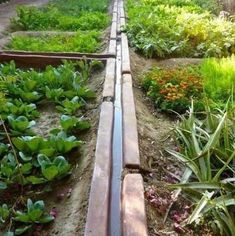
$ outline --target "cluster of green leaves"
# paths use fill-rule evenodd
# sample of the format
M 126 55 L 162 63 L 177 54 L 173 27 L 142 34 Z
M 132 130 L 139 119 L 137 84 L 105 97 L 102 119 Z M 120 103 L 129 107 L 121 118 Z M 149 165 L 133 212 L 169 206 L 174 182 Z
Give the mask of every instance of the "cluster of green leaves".
M 228 56 L 235 52 L 235 23 L 231 20 L 218 17 L 207 11 L 192 1 L 170 1 L 170 5 L 168 2 L 155 0 L 150 1 L 142 0 L 135 1 L 129 0 L 127 5 L 129 21 L 125 29 L 131 44 L 134 47 L 148 57 L 186 56 L 187 57 L 206 57 L 213 56 L 217 57 Z
M 150 71 L 144 74 L 141 80 L 142 86 L 147 94 L 154 102 L 157 108 L 163 111 L 169 111 L 173 110 L 179 113 L 186 113 L 184 112 L 190 108 L 192 98 L 194 101 L 194 111 L 200 111 L 204 109 L 203 103 L 205 96 L 210 103 L 210 106 L 215 107 L 223 107 L 226 103 L 230 96 L 235 97 L 235 56 L 225 58 L 219 59 L 212 58 L 203 60 L 201 64 L 194 66 L 179 67 L 171 69 L 166 69 L 154 68 Z
M 4 99 L 0 100 L 0 191 L 7 191 L 14 183 L 22 187 L 30 185 L 31 187 L 43 184 L 60 179 L 70 174 L 71 166 L 69 162 L 68 154 L 79 147 L 84 143 L 76 136 L 81 132 L 90 128 L 89 122 L 81 118 L 75 116 L 82 113 L 81 108 L 85 106 L 88 100 L 95 97 L 95 93 L 86 87 L 87 82 L 93 69 L 102 65 L 100 62 L 96 61 L 87 62 L 86 60 L 75 63 L 64 61 L 64 63 L 56 68 L 48 65 L 44 71 L 28 70 L 23 70 L 16 68 L 14 62 L 0 65 L 0 91 L 4 93 Z M 19 235 L 32 229 L 35 223 L 45 223 L 51 221 L 52 218 L 44 214 L 44 204 L 40 201 L 34 204 L 28 199 L 28 212 L 17 212 L 13 211 L 7 214 L 6 204 L 0 208 L 0 222 L 4 225 L 8 224 L 11 216 L 15 221 L 25 223 L 14 229 L 15 233 L 10 235 Z M 38 106 L 43 100 L 50 101 L 62 115 L 60 120 L 61 128 L 51 129 L 48 138 L 39 136 L 32 131 L 32 127 L 36 125 L 35 118 L 39 116 Z
M 109 23 L 109 19 L 106 13 L 98 12 L 79 12 L 79 15 L 73 16 L 65 15 L 64 12 L 60 12 L 57 7 L 49 5 L 40 9 L 30 6 L 21 6 L 17 8 L 17 17 L 12 19 L 12 25 L 18 29 L 25 30 L 33 30 L 31 31 L 40 30 L 64 30 L 68 31 L 87 30 L 102 30 L 106 28 Z
M 235 130 L 234 111 L 229 108 L 228 103 L 224 110 L 213 110 L 207 105 L 205 105 L 205 113 L 198 116 L 194 111 L 193 104 L 187 117 L 181 117 L 181 123 L 174 129 L 176 138 L 180 151 L 166 150 L 181 162 L 187 167 L 183 176 L 180 184 L 170 185 L 174 188 L 179 188 L 187 193 L 194 203 L 194 209 L 190 216 L 187 220 L 186 224 L 209 222 L 210 226 L 216 231 L 218 235 L 235 235 L 235 229 L 234 215 L 235 205 L 235 195 L 234 174 L 235 148 L 234 144 L 235 140 Z
M 27 202 L 25 209 L 15 211 L 14 207 L 9 207 L 5 204 L 4 203 L 1 207 L 0 205 L 0 215 L 1 223 L 5 223 L 6 220 L 10 218 L 16 222 L 18 222 L 22 225 L 18 227 L 17 226 L 14 232 L 10 231 L 6 232 L 3 236 L 10 236 L 21 235 L 27 232 L 29 232 L 33 230 L 35 224 L 43 224 L 48 223 L 54 220 L 54 217 L 50 215 L 45 212 L 45 208 L 44 201 L 40 200 L 33 203 L 31 199 L 28 199 Z
M 100 49 L 101 45 L 100 33 L 96 31 L 91 31 L 83 32 L 85 31 L 80 31 L 73 35 L 56 35 L 32 36 L 16 36 L 12 38 L 10 43 L 6 48 L 17 50 L 31 51 L 60 52 L 75 52 L 92 53 L 96 52 Z

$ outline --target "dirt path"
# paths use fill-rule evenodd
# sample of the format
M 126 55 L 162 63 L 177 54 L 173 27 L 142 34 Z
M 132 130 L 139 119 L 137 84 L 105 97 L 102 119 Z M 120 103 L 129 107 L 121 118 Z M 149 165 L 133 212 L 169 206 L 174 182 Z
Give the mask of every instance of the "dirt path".
M 1 38 L 6 34 L 7 34 L 10 28 L 10 18 L 16 15 L 16 11 L 15 10 L 17 5 L 22 5 L 26 4 L 27 5 L 40 6 L 50 1 L 48 0 L 13 0 L 9 2 L 4 4 L 1 4 L 0 7 L 0 38 Z

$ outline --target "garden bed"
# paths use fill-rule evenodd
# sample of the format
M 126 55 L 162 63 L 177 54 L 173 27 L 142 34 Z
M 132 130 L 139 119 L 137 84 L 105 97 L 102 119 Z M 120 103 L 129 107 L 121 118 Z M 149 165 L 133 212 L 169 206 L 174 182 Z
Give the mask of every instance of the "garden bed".
M 8 49 L 25 51 L 48 52 L 69 52 L 92 53 L 104 51 L 107 43 L 109 30 L 110 18 L 108 14 L 109 1 L 104 0 L 94 3 L 90 1 L 78 3 L 73 0 L 69 0 L 65 6 L 58 0 L 54 0 L 40 7 L 19 5 L 16 9 L 18 15 L 11 18 L 11 32 L 15 33 L 1 37 L 0 44 L 2 49 Z M 16 32 L 15 31 L 22 30 L 26 32 Z M 75 32 L 73 34 L 69 32 Z
M 172 0 L 168 2 L 158 0 L 150 1 L 144 1 L 140 0 L 136 1 L 128 0 L 126 5 L 127 13 L 129 18 L 128 23 L 124 30 L 126 31 L 130 45 L 136 49 L 136 51 L 141 53 L 148 57 L 162 58 L 177 57 L 194 57 L 198 58 L 203 57 L 221 57 L 231 55 L 234 51 L 235 46 L 234 43 L 234 31 L 235 25 L 232 17 L 224 13 L 219 16 L 218 15 L 222 9 L 222 6 L 218 4 L 216 0 L 211 0 L 206 2 L 197 0 L 191 1 L 178 1 Z
M 4 50 L 17 51 L 42 52 L 59 52 L 61 53 L 66 52 L 70 52 L 77 53 L 75 52 L 84 53 L 103 53 L 107 51 L 107 44 L 109 32 L 107 30 L 102 36 L 95 32 L 69 32 L 47 31 L 18 31 L 20 32 L 15 32 L 6 37 L 0 39 L 0 49 Z
M 89 76 L 88 88 L 95 93 L 95 99 L 88 100 L 85 106 L 74 115 L 90 122 L 91 128 L 86 131 L 81 131 L 74 136 L 80 140 L 86 141 L 77 151 L 73 151 L 66 155 L 65 156 L 72 166 L 71 169 L 72 170 L 71 175 L 67 176 L 58 182 L 54 181 L 50 181 L 43 187 L 41 184 L 37 185 L 28 184 L 23 187 L 23 195 L 20 195 L 20 189 L 17 195 L 16 192 L 12 201 L 11 199 L 11 191 L 4 190 L 5 202 L 7 199 L 10 208 L 13 201 L 17 198 L 17 202 L 13 207 L 17 209 L 22 208 L 26 202 L 27 198 L 31 198 L 33 201 L 41 199 L 45 201 L 46 211 L 56 218 L 54 222 L 44 228 L 37 224 L 32 229 L 36 235 L 83 235 L 85 225 L 85 221 L 91 176 L 92 176 L 94 155 L 96 140 L 96 136 L 100 109 L 102 89 L 104 80 L 104 75 L 103 71 L 93 71 L 92 76 Z M 47 140 L 49 135 L 49 130 L 60 127 L 61 114 L 56 108 L 52 99 L 50 102 L 47 100 L 43 100 L 37 104 L 37 109 L 40 114 L 35 126 L 32 130 L 39 136 Z M 15 226 L 15 222 L 11 217 L 12 226 L 8 229 L 13 230 Z M 80 68 L 80 73 L 84 73 L 84 77 L 88 71 Z M 68 67 L 64 72 L 70 73 Z M 9 125 L 6 120 L 6 124 L 7 130 Z M 51 74 L 49 67 L 46 70 Z M 18 152 L 18 146 L 14 148 Z M 86 95 L 91 96 L 89 91 Z M 9 223 L 8 218 L 6 220 L 7 224 Z M 32 172 L 36 174 L 36 169 Z M 69 110 L 64 113 L 68 114 Z M 22 136 L 27 134 L 21 133 Z M 11 215 L 15 215 L 11 211 Z M 8 132 L 12 135 L 11 131 Z
M 207 139 L 214 132 L 220 122 L 220 128 L 226 133 L 226 128 L 233 118 L 233 100 L 228 101 L 230 96 L 235 96 L 231 88 L 234 83 L 234 57 L 219 59 L 197 59 L 183 58 L 163 60 L 147 60 L 138 56 L 133 51 L 131 55 L 132 69 L 134 73 L 136 105 L 140 147 L 140 151 L 142 162 L 142 170 L 145 182 L 145 195 L 147 202 L 147 212 L 150 235 L 217 235 L 220 228 L 222 234 L 233 235 L 232 205 L 223 222 L 218 218 L 223 216 L 223 211 L 218 200 L 224 198 L 213 195 L 213 200 L 205 203 L 211 211 L 208 215 L 204 212 L 203 217 L 196 214 L 194 205 L 201 204 L 201 201 L 190 198 L 189 189 L 194 190 L 194 185 L 205 184 L 201 191 L 210 183 L 209 175 L 202 176 L 200 164 L 198 173 L 194 170 L 195 176 L 190 180 L 194 182 L 185 187 L 186 194 L 181 194 L 175 198 L 172 189 L 172 184 L 181 182 L 190 156 L 195 157 L 200 154 L 191 153 L 190 148 L 197 148 L 197 141 L 202 151 L 205 147 L 205 143 L 197 137 L 192 141 L 194 130 L 190 125 L 192 121 L 198 124 L 198 132 L 201 128 L 206 132 L 203 134 L 199 132 L 199 137 L 207 132 Z M 225 176 L 233 177 L 229 171 L 234 171 L 234 166 L 231 161 L 234 157 L 231 145 L 234 136 L 229 132 L 226 137 L 228 146 L 223 157 L 229 162 L 220 170 L 219 183 L 223 183 Z M 214 178 L 217 178 L 213 168 L 221 168 L 221 156 L 213 153 L 211 159 L 205 170 Z M 185 113 L 190 107 L 190 95 L 194 100 L 194 109 L 200 112 L 193 115 L 187 114 L 184 119 L 178 113 Z M 216 150 L 223 150 L 223 135 L 219 134 L 219 128 L 217 128 L 217 139 L 222 140 L 211 143 Z M 185 225 L 187 219 L 194 220 L 190 214 L 194 211 L 194 217 L 203 221 L 200 225 L 195 227 L 191 224 Z M 199 81 L 201 89 L 196 93 L 190 90 L 192 80 L 196 83 L 193 90 L 197 88 Z M 211 117 L 211 131 L 208 132 L 207 124 L 203 118 Z M 197 98 L 204 100 L 200 95 L 204 94 L 208 99 L 198 105 Z M 230 190 L 225 189 L 226 198 L 230 196 Z M 210 188 L 217 188 L 210 186 L 208 191 L 214 193 Z M 214 220 L 218 220 L 219 224 L 213 224 Z M 217 201 L 218 208 L 213 208 Z M 213 215 L 215 209 L 217 209 L 217 213 Z M 188 97 L 187 90 L 191 91 Z M 181 94 L 186 97 L 177 97 Z M 181 86 L 185 87 L 181 92 Z M 147 98 L 143 91 L 147 93 Z M 231 189 L 235 187 L 231 184 Z M 210 217 L 215 217 L 212 221 Z M 212 229 L 216 230 L 215 234 Z M 213 162 L 218 159 L 218 162 Z

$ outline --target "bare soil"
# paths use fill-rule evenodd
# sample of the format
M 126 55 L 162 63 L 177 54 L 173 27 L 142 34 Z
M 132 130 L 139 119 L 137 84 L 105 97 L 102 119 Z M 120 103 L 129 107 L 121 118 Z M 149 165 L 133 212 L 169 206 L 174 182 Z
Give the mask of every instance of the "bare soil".
M 150 188 L 155 190 L 160 200 L 161 199 L 169 199 L 172 193 L 166 185 L 171 181 L 168 180 L 179 180 L 184 170 L 183 166 L 173 158 L 166 153 L 165 149 L 168 148 L 172 149 L 176 148 L 174 142 L 170 136 L 171 132 L 177 121 L 177 117 L 170 117 L 158 112 L 152 101 L 145 95 L 140 86 L 140 78 L 143 73 L 155 66 L 161 67 L 166 69 L 170 67 L 175 67 L 181 65 L 198 64 L 201 60 L 199 59 L 181 58 L 162 60 L 150 59 L 146 59 L 138 55 L 130 48 L 131 64 L 133 76 L 135 101 L 138 125 L 138 129 L 140 154 L 146 194 Z M 174 236 L 179 234 L 175 232 L 173 225 L 174 223 L 168 216 L 166 222 L 163 221 L 165 214 L 160 212 L 146 198 L 146 204 L 149 236 L 164 236 L 169 235 Z M 182 204 L 188 204 L 186 200 L 180 197 L 178 202 L 174 204 L 172 209 L 177 211 L 183 207 Z M 207 235 L 193 233 L 190 229 L 186 229 L 183 235 Z

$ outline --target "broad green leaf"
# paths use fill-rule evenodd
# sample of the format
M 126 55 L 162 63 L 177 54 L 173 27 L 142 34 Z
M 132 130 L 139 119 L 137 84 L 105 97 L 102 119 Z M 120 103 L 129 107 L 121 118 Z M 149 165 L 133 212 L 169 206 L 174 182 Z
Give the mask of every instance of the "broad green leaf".
M 54 179 L 58 174 L 59 172 L 57 167 L 55 166 L 51 166 L 51 167 L 44 169 L 42 169 L 42 173 L 44 177 L 45 177 L 50 181 Z
M 38 222 L 43 213 L 43 210 L 37 209 L 35 209 L 29 212 L 28 213 L 29 217 L 32 222 Z
M 43 178 L 41 178 L 34 176 L 30 176 L 25 179 L 34 185 L 45 183 L 47 180 Z
M 29 174 L 31 172 L 32 168 L 33 167 L 31 163 L 27 163 L 25 164 L 24 164 L 21 166 L 21 170 L 23 174 Z
M 18 210 L 16 213 L 16 217 L 14 217 L 14 220 L 17 221 L 25 223 L 29 223 L 30 221 L 30 219 L 28 215 L 20 212 Z

